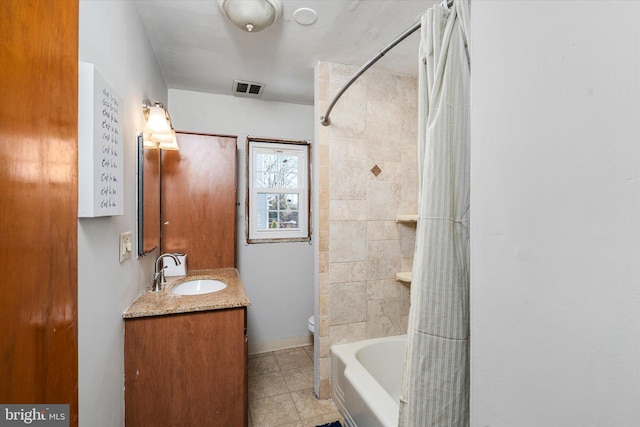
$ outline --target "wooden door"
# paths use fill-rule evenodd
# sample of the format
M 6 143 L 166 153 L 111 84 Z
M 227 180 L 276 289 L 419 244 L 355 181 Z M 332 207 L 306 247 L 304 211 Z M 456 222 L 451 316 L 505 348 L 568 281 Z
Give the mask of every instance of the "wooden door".
M 77 327 L 77 148 L 78 26 L 78 1 L 2 0 L 0 4 L 0 149 L 0 335 L 0 402 L 4 404 L 70 404 L 70 426 L 77 426 L 78 349 Z
M 161 246 L 162 252 L 182 252 L 187 254 L 187 267 L 191 270 L 232 267 L 236 265 L 236 137 L 182 133 L 178 133 L 179 151 L 163 151 L 162 159 L 161 198 L 161 219 L 162 223 Z

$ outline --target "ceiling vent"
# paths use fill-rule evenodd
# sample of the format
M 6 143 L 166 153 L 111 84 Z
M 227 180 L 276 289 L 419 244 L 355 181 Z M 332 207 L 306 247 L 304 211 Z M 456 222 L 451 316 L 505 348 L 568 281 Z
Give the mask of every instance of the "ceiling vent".
M 234 80 L 233 85 L 232 92 L 234 96 L 256 97 L 260 97 L 263 91 L 264 85 L 260 83 L 250 82 L 244 81 Z

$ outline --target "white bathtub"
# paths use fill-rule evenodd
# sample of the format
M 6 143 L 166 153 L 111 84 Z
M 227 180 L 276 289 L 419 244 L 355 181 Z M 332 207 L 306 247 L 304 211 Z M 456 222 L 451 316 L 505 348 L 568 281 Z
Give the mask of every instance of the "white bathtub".
M 406 334 L 392 337 L 373 339 L 351 343 L 331 346 L 331 389 L 332 399 L 344 416 L 345 423 L 349 427 L 397 427 L 399 407 L 399 399 L 406 348 Z

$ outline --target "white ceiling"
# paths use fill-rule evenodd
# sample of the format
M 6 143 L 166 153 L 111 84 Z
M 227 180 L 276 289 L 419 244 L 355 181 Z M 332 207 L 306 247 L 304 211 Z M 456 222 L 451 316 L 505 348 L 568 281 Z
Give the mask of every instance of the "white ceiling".
M 256 82 L 266 84 L 261 99 L 313 105 L 314 65 L 318 60 L 360 66 L 376 55 L 400 34 L 412 25 L 421 14 L 438 1 L 434 0 L 283 0 L 283 14 L 275 24 L 260 32 L 248 33 L 241 30 L 226 19 L 219 10 L 217 0 L 135 0 L 168 87 L 172 88 L 230 95 L 234 79 Z M 417 75 L 418 33 L 414 33 L 383 57 L 375 66 L 401 74 Z M 308 26 L 297 24 L 293 18 L 294 11 L 303 7 L 313 8 L 319 16 L 315 24 Z

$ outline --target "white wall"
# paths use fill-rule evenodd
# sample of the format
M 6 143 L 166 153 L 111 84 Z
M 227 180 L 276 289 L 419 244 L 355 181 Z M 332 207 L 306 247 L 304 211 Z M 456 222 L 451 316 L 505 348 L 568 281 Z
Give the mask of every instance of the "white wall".
M 246 176 L 245 156 L 247 136 L 312 141 L 314 133 L 314 109 L 310 106 L 169 89 L 169 103 L 173 123 L 176 130 L 238 136 L 238 158 L 237 259 L 238 269 L 252 304 L 248 309 L 249 352 L 256 352 L 312 342 L 306 327 L 308 317 L 313 314 L 313 246 L 307 243 L 276 243 L 247 245 L 245 238 L 245 210 Z
M 123 328 L 122 313 L 151 281 L 153 272 L 153 259 L 157 252 L 140 259 L 133 257 L 120 264 L 118 256 L 119 233 L 132 230 L 135 244 L 136 197 L 136 148 L 135 131 L 143 127 L 141 103 L 145 97 L 166 103 L 167 89 L 133 1 L 95 1 L 81 0 L 80 4 L 79 61 L 92 63 L 123 100 L 124 164 L 124 189 L 125 215 L 79 220 L 78 242 L 79 392 L 79 422 L 81 426 L 122 426 L 124 418 L 123 367 Z
M 471 345 L 472 425 L 497 427 L 640 426 L 640 188 L 640 1 L 475 1 L 472 10 L 472 247 L 472 326 Z

